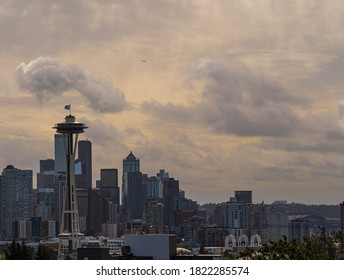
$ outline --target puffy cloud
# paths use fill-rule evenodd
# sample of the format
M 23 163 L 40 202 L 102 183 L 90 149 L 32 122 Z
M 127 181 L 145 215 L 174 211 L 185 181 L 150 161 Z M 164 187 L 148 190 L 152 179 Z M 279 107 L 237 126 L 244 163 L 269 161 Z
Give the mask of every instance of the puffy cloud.
M 42 101 L 46 99 L 51 98 L 55 95 L 60 95 L 68 91 L 76 91 L 86 98 L 91 108 L 96 111 L 106 113 L 110 113 L 119 112 L 125 109 L 128 105 L 126 102 L 124 94 L 118 89 L 112 86 L 109 82 L 101 80 L 88 74 L 78 67 L 73 65 L 66 65 L 62 64 L 56 59 L 49 57 L 40 57 L 26 64 L 22 63 L 17 67 L 15 74 L 15 79 L 20 89 L 31 93 Z

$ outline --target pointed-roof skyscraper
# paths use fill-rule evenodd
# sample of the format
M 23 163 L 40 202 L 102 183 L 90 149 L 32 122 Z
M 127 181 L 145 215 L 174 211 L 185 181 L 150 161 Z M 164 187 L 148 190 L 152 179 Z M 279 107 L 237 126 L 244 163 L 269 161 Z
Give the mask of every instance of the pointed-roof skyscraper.
M 123 160 L 122 190 L 122 203 L 124 210 L 125 222 L 129 223 L 133 220 L 142 220 L 143 218 L 144 192 L 145 193 L 143 189 L 142 174 L 140 171 L 140 160 L 134 156 L 134 155 L 131 151 L 128 156 Z

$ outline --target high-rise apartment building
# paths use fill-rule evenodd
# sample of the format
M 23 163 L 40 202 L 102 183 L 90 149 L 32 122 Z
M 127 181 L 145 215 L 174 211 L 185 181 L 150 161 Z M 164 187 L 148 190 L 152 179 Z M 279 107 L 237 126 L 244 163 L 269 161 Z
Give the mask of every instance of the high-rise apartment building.
M 288 231 L 288 240 L 290 241 L 294 239 L 303 244 L 305 236 L 306 237 L 310 237 L 311 235 L 310 226 L 310 222 L 302 218 L 303 217 L 299 218 L 298 216 L 289 216 Z
M 12 165 L 8 165 L 3 171 L 0 177 L 0 233 L 4 239 L 11 239 L 14 237 L 12 231 L 12 226 L 15 221 L 24 221 L 29 220 L 32 216 L 33 211 L 32 206 L 32 170 L 21 170 L 16 168 Z
M 240 235 L 247 234 L 246 226 L 245 225 L 246 209 L 245 205 L 247 205 L 242 201 L 237 201 L 235 197 L 230 197 L 229 201 L 223 204 L 222 203 L 223 211 L 223 220 L 224 226 L 228 228 L 229 229 L 231 234 L 238 238 Z

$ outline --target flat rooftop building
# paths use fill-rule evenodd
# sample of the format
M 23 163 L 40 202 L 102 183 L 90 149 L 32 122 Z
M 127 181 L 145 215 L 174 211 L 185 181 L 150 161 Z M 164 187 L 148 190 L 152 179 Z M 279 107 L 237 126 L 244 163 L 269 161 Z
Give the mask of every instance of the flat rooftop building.
M 130 251 L 126 253 L 132 254 L 133 257 L 150 257 L 154 260 L 168 260 L 176 255 L 176 236 L 171 234 L 125 234 L 124 237 L 124 244 Z

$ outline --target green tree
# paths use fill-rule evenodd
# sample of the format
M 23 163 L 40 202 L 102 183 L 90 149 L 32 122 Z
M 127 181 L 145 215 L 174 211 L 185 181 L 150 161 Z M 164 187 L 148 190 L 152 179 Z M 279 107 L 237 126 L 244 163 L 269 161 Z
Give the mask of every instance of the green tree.
M 57 251 L 47 247 L 41 244 L 40 244 L 38 248 L 38 253 L 37 251 L 36 258 L 34 259 L 41 260 L 56 260 L 58 255 Z
M 6 252 L 5 253 L 5 258 L 8 260 L 32 260 L 34 256 L 34 254 L 31 248 L 28 247 L 25 242 L 22 241 L 21 243 L 17 242 L 14 239 Z
M 259 248 L 255 250 L 248 247 L 244 251 L 240 253 L 239 258 L 243 259 L 247 259 L 284 260 L 323 260 L 338 259 L 338 251 L 333 238 L 325 235 L 323 232 L 320 236 L 316 236 L 305 238 L 303 243 L 299 242 L 294 239 L 289 242 L 285 236 L 277 241 L 270 241 L 263 245 Z

